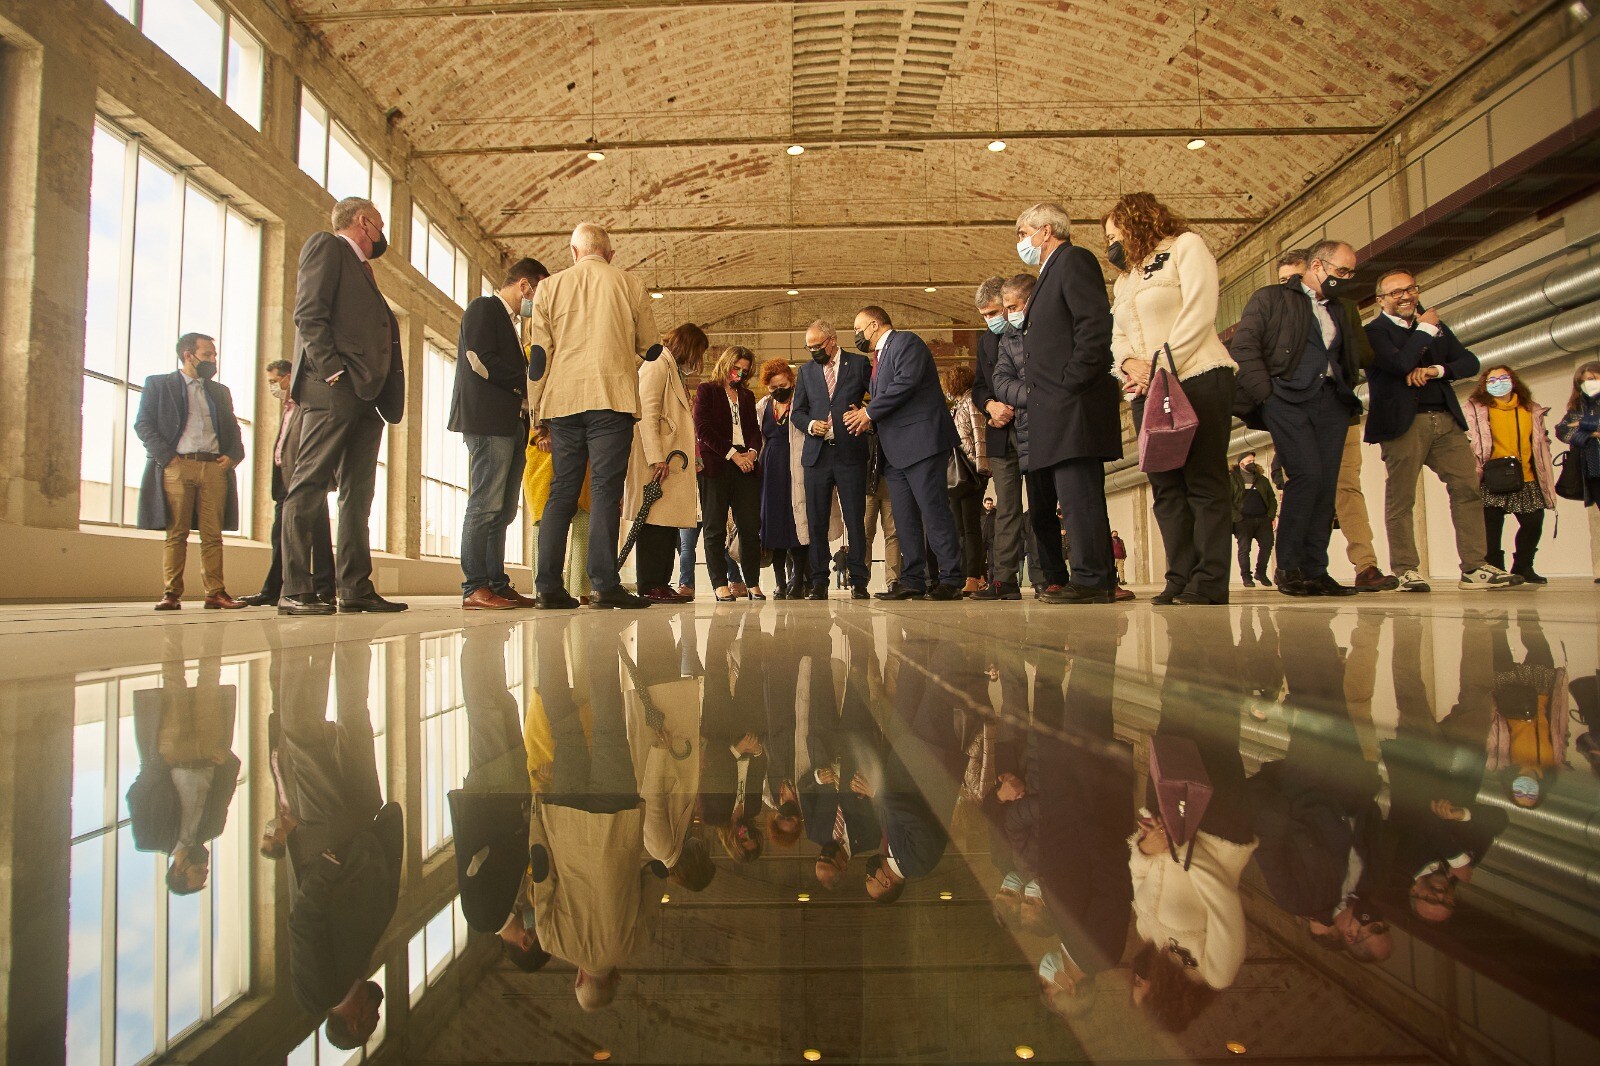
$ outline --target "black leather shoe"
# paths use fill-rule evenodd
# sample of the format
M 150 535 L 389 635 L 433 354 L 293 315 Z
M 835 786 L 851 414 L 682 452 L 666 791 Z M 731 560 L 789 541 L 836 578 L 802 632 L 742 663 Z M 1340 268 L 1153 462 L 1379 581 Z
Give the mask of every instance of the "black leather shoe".
M 996 581 L 988 587 L 973 594 L 971 598 L 977 600 L 990 601 L 1011 600 L 1015 601 L 1021 599 L 1021 593 L 1018 586 Z
M 924 594 L 922 590 L 914 590 L 896 583 L 883 592 L 875 594 L 876 599 L 889 601 L 919 599 L 923 598 Z
M 1263 571 L 1255 574 L 1255 580 L 1259 585 L 1270 587 L 1274 584 L 1273 580 Z
M 1151 603 L 1155 605 L 1170 605 L 1174 603 L 1183 590 L 1179 588 L 1168 586 L 1163 591 L 1152 598 Z
M 357 599 L 339 600 L 338 609 L 346 613 L 397 613 L 406 611 L 409 607 L 405 602 L 389 601 L 376 594 Z
M 851 588 L 851 598 L 854 600 L 866 600 L 870 598 L 868 590 L 865 585 L 856 585 Z
M 1358 595 L 1358 589 L 1343 585 L 1339 583 L 1329 575 L 1323 574 L 1318 577 L 1307 579 L 1305 583 L 1306 588 L 1314 595 L 1334 597 L 1342 597 Z
M 278 602 L 278 614 L 292 616 L 326 616 L 335 614 L 337 609 L 332 605 L 323 603 L 315 597 L 285 597 Z
M 1070 583 L 1057 592 L 1046 591 L 1040 598 L 1042 601 L 1053 604 L 1079 604 L 1102 603 L 1108 604 L 1114 602 L 1114 592 L 1108 589 L 1088 587 Z
M 317 593 L 315 597 L 319 602 L 329 606 L 337 606 L 337 599 L 335 593 L 331 591 Z
M 1312 590 L 1302 575 L 1299 570 L 1279 570 L 1277 577 L 1277 588 L 1280 593 L 1295 597 L 1320 596 L 1320 592 Z
M 580 606 L 580 601 L 569 594 L 564 590 L 547 594 L 541 593 L 536 596 L 536 604 L 538 609 L 545 610 L 566 610 L 575 609 Z
M 623 587 L 619 586 L 590 597 L 590 607 L 598 609 L 641 609 L 650 606 L 650 600 L 631 594 Z
M 1247 574 L 1242 576 L 1242 585 L 1246 588 L 1252 588 L 1256 587 L 1256 583 L 1250 575 Z
M 810 600 L 815 600 L 820 601 L 828 599 L 828 589 L 824 586 L 811 586 L 805 593 L 804 598 Z
M 949 601 L 961 598 L 961 590 L 957 585 L 937 584 L 925 593 L 923 598 L 927 600 Z
M 240 603 L 246 607 L 256 607 L 272 605 L 278 602 L 278 597 L 269 597 L 262 593 L 257 593 L 237 598 L 236 602 Z

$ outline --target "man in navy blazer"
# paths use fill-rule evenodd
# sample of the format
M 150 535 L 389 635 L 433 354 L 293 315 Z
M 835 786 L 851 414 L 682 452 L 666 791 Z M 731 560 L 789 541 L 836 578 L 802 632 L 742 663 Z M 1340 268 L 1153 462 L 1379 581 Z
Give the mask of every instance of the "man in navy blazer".
M 836 888 L 853 858 L 880 850 L 883 834 L 872 800 L 853 786 L 858 774 L 866 781 L 881 776 L 886 741 L 868 706 L 868 677 L 866 663 L 871 653 L 870 644 L 858 645 L 847 635 L 852 644 L 841 710 L 836 700 L 831 657 L 825 642 L 809 656 L 809 708 L 805 739 L 810 768 L 799 785 L 807 836 L 822 849 L 814 867 L 819 884 L 830 890 Z
M 1467 425 L 1452 383 L 1478 375 L 1479 361 L 1431 311 L 1419 312 L 1419 288 L 1410 272 L 1396 268 L 1380 275 L 1376 291 L 1383 311 L 1365 328 L 1375 356 L 1368 372 L 1370 396 L 1364 441 L 1379 444 L 1387 472 L 1385 511 L 1392 570 L 1400 579 L 1401 591 L 1426 592 L 1431 588 L 1418 570 L 1420 559 L 1415 540 L 1414 509 L 1418 478 L 1424 464 L 1434 470 L 1449 492 L 1461 574 L 1459 587 L 1468 590 L 1504 589 L 1522 581 L 1487 562 L 1487 539 L 1477 463 L 1466 434 Z
M 802 455 L 810 546 L 811 587 L 807 599 L 826 600 L 829 568 L 828 543 L 831 492 L 837 491 L 848 546 L 848 573 L 853 599 L 866 599 L 869 574 L 864 522 L 869 445 L 867 437 L 852 435 L 844 422 L 845 413 L 860 407 L 870 387 L 871 367 L 866 356 L 840 350 L 835 328 L 829 321 L 818 319 L 807 328 L 806 345 L 812 361 L 799 367 L 792 419 L 806 434 Z
M 180 370 L 146 378 L 133 428 L 148 454 L 138 502 L 138 528 L 166 530 L 163 560 L 164 592 L 156 610 L 180 610 L 188 539 L 191 528 L 199 530 L 206 609 L 236 609 L 247 605 L 229 596 L 224 586 L 222 530 L 239 528 L 239 505 L 234 470 L 245 454 L 229 388 L 213 380 L 217 370 L 217 351 L 213 338 L 199 333 L 185 333 L 177 343 Z
M 878 353 L 867 405 L 842 416 L 849 431 L 858 435 L 875 426 L 885 462 L 895 520 L 901 538 L 902 566 L 898 586 L 877 595 L 882 599 L 956 599 L 962 582 L 959 536 L 947 494 L 948 456 L 958 442 L 954 423 L 945 402 L 933 357 L 926 344 L 915 334 L 894 330 L 888 313 L 881 307 L 868 305 L 854 319 L 857 350 Z M 934 587 L 927 589 L 926 546 L 932 547 L 939 570 Z
M 1042 268 L 1027 307 L 1024 326 L 1029 411 L 1051 414 L 1029 420 L 1029 470 L 1052 471 L 1065 521 L 1071 568 L 1070 583 L 1058 592 L 1044 592 L 1039 598 L 1052 603 L 1113 603 L 1116 585 L 1104 485 L 1104 463 L 1122 458 L 1119 387 L 1111 374 L 1111 315 L 1104 277 L 1094 255 L 1070 242 L 1068 214 L 1060 205 L 1043 202 L 1022 213 L 1017 222 L 1018 254 L 1025 264 Z

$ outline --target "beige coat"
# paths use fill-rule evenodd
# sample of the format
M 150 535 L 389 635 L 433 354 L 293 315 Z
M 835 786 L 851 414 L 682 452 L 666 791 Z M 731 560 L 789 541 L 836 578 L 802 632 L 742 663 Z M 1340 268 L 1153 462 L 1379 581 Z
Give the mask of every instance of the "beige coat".
M 645 707 L 632 687 L 625 691 L 632 756 L 645 807 L 643 838 L 645 854 L 671 868 L 679 861 L 684 838 L 692 826 L 699 789 L 701 753 L 699 720 L 702 695 L 701 678 L 687 677 L 648 686 L 649 697 L 664 716 L 668 747 L 662 746 L 647 725 Z
M 551 872 L 544 882 L 530 886 L 536 931 L 543 949 L 591 974 L 603 974 L 634 959 L 648 948 L 653 938 L 660 907 L 660 883 L 644 866 L 643 833 L 645 806 L 614 814 L 598 814 L 555 805 L 536 798 L 530 829 L 530 843 L 544 843 L 550 854 Z
M 663 496 L 650 510 L 649 525 L 692 529 L 698 520 L 698 486 L 695 468 L 696 446 L 691 404 L 672 356 L 665 351 L 656 361 L 643 363 L 638 370 L 638 392 L 641 414 L 634 436 L 624 493 L 621 535 L 625 537 L 643 501 L 643 490 L 651 475 L 651 466 L 666 459 L 672 451 L 683 452 L 684 460 L 674 458 L 667 477 L 662 484 Z
M 1246 926 L 1239 884 L 1242 871 L 1256 849 L 1258 840 L 1243 846 L 1202 831 L 1196 836 L 1192 862 L 1187 871 L 1165 851 L 1151 857 L 1138 850 L 1136 836 L 1129 838 L 1136 929 L 1142 939 L 1164 948 L 1170 940 L 1194 954 L 1199 975 L 1211 989 L 1229 988 L 1236 979 L 1246 953 Z M 1178 850 L 1181 857 L 1187 853 L 1187 846 Z
M 547 355 L 546 373 L 530 389 L 529 406 L 541 421 L 591 411 L 613 410 L 637 417 L 640 413 L 636 372 L 643 355 L 658 336 L 645 283 L 596 255 L 591 255 L 540 283 L 529 324 L 531 344 L 544 348 Z
M 1165 344 L 1169 344 L 1180 381 L 1222 367 L 1237 368 L 1215 330 L 1219 296 L 1218 264 L 1201 236 L 1191 232 L 1163 240 L 1149 258 L 1115 280 L 1113 295 L 1113 361 L 1119 375 L 1124 361 L 1131 358 L 1146 361 Z

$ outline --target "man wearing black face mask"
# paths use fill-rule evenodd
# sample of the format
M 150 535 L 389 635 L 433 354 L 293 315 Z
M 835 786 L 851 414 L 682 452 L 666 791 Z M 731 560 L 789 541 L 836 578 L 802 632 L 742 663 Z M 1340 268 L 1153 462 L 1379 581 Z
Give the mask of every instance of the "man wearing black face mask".
M 298 405 L 298 437 L 284 507 L 284 597 L 279 604 L 280 615 L 327 615 L 335 610 L 316 596 L 311 557 L 317 523 L 327 523 L 327 492 L 336 479 L 340 492 L 335 576 L 340 609 L 351 612 L 405 611 L 407 605 L 382 599 L 373 585 L 368 520 L 376 482 L 376 466 L 387 423 L 399 423 L 404 411 L 405 385 L 399 325 L 377 285 L 371 262 L 387 250 L 383 218 L 371 201 L 348 197 L 336 203 L 331 216 L 332 232 L 313 233 L 300 253 L 295 303 L 296 347 L 290 386 L 291 397 Z
M 1332 531 L 1339 474 L 1349 420 L 1363 408 L 1354 391 L 1360 368 L 1356 345 L 1361 323 L 1349 320 L 1339 299 L 1353 287 L 1357 263 L 1354 248 L 1345 242 L 1326 240 L 1308 250 L 1306 273 L 1299 279 L 1258 289 L 1248 302 L 1229 348 L 1239 369 L 1235 411 L 1251 428 L 1267 428 L 1288 475 L 1278 526 L 1279 590 L 1291 596 L 1352 596 L 1357 590 L 1336 582 L 1328 573 L 1328 546 Z
M 1273 547 L 1273 524 L 1277 514 L 1277 496 L 1270 479 L 1256 462 L 1254 451 L 1243 454 L 1231 475 L 1232 516 L 1238 545 L 1238 562 L 1244 587 L 1254 587 L 1257 582 L 1270 586 L 1268 567 Z M 1259 545 L 1259 549 L 1253 575 L 1250 561 L 1251 547 Z
M 870 383 L 870 363 L 865 356 L 840 350 L 832 323 L 818 319 L 806 329 L 806 344 L 811 360 L 798 369 L 792 420 L 806 434 L 802 454 L 809 531 L 810 599 L 826 599 L 828 575 L 828 532 L 831 512 L 830 494 L 836 490 L 848 548 L 849 581 L 854 599 L 866 599 L 869 570 L 864 520 L 867 492 L 867 468 L 871 437 L 852 435 L 844 423 L 845 413 L 861 405 Z
M 213 337 L 187 332 L 177 342 L 180 370 L 146 378 L 134 429 L 148 456 L 138 503 L 138 526 L 142 529 L 163 529 L 167 533 L 163 557 L 164 593 L 155 610 L 180 610 L 188 539 L 191 528 L 199 530 L 206 609 L 236 609 L 247 605 L 229 596 L 223 584 L 222 530 L 239 528 L 239 503 L 233 470 L 245 455 L 229 389 L 213 380 L 217 370 L 217 352 Z

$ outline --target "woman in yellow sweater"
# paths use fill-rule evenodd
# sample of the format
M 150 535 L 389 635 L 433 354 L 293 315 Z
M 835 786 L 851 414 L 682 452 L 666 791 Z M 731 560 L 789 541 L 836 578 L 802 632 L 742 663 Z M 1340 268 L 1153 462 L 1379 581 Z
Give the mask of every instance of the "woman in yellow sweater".
M 1487 482 L 1482 489 L 1489 563 L 1523 577 L 1530 585 L 1547 583 L 1533 568 L 1533 560 L 1541 538 L 1545 512 L 1556 508 L 1552 459 L 1546 421 L 1549 411 L 1532 400 L 1530 391 L 1510 367 L 1496 364 L 1485 369 L 1463 409 L 1482 484 L 1486 463 L 1509 458 L 1516 459 L 1521 475 L 1520 484 L 1510 491 L 1493 491 Z M 1506 568 L 1501 536 L 1506 515 L 1516 514 L 1518 522 L 1512 565 Z

